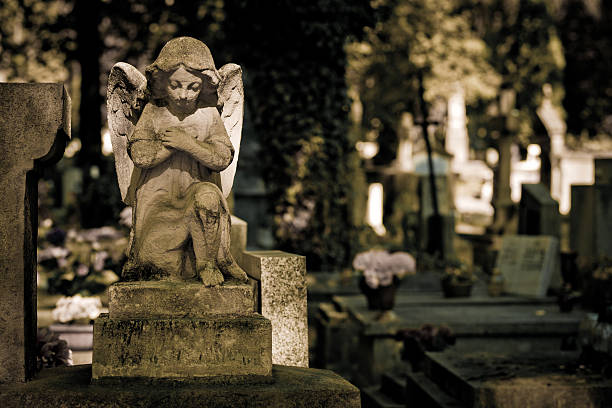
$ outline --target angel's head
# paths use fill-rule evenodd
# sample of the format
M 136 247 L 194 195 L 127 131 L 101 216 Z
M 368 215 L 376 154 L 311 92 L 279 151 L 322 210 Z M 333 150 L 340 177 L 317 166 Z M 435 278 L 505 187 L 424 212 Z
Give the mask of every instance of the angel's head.
M 157 59 L 145 69 L 149 89 L 152 97 L 157 103 L 167 105 L 180 111 L 191 110 L 197 107 L 206 106 L 216 106 L 216 91 L 220 81 L 220 76 L 215 67 L 212 56 L 207 46 L 199 40 L 189 37 L 179 37 L 168 42 L 162 49 Z

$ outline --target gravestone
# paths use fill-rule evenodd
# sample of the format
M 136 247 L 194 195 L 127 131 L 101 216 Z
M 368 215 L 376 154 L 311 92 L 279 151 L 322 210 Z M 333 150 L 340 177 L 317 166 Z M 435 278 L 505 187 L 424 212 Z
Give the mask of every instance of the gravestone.
M 445 406 L 513 408 L 518 407 L 593 408 L 608 407 L 612 391 L 612 380 L 581 366 L 578 369 L 578 353 L 552 350 L 533 352 L 493 352 L 481 351 L 461 352 L 451 349 L 441 352 L 426 352 L 423 372 L 430 381 L 436 384 L 437 397 L 447 394 L 456 400 L 451 404 Z M 420 406 L 426 406 L 416 395 L 409 394 L 408 399 Z M 417 388 L 421 388 L 423 384 L 415 384 Z
M 22 382 L 32 378 L 36 367 L 36 250 L 38 193 L 37 188 L 38 171 L 43 167 L 53 164 L 62 157 L 70 132 L 70 99 L 62 84 L 0 84 L 0 168 L 0 192 L 2 196 L 0 234 L 0 245 L 2 249 L 0 260 L 0 308 L 2 312 L 0 316 L 0 360 L 0 382 Z
M 496 266 L 506 279 L 506 291 L 513 294 L 531 296 L 544 297 L 551 283 L 557 285 L 560 278 L 559 241 L 556 237 L 546 236 L 506 235 L 502 239 L 502 245 L 498 257 Z
M 612 257 L 612 185 L 595 185 L 586 186 L 578 185 L 571 185 L 572 205 L 570 215 L 570 250 L 577 252 L 579 256 L 591 262 L 597 261 L 602 256 Z
M 594 169 L 595 185 L 612 185 L 612 158 L 596 158 L 594 161 Z
M 549 235 L 559 237 L 560 233 L 560 219 L 559 206 L 556 200 L 553 199 L 544 184 L 522 184 L 521 200 L 519 206 L 519 222 L 518 233 L 524 235 Z
M 455 234 L 455 220 L 453 210 L 453 201 L 452 188 L 447 175 L 436 175 L 435 179 L 438 203 L 438 207 L 441 225 L 433 227 L 440 228 L 442 241 L 441 246 L 443 250 L 445 258 L 452 258 L 454 254 L 453 242 Z M 419 240 L 423 246 L 422 249 L 426 249 L 430 240 L 429 233 L 431 219 L 434 214 L 429 178 L 424 176 L 419 178 L 420 204 L 420 229 Z

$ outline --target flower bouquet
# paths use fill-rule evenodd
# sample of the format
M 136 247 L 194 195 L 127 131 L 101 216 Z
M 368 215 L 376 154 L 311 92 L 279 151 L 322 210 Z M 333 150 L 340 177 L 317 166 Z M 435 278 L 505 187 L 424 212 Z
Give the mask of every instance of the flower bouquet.
M 391 254 L 384 250 L 370 250 L 356 255 L 353 262 L 353 268 L 364 272 L 360 284 L 360 288 L 368 300 L 368 308 L 371 310 L 390 310 L 394 307 L 395 293 L 402 277 L 416 273 L 416 263 L 414 257 L 408 253 L 404 252 L 398 252 Z

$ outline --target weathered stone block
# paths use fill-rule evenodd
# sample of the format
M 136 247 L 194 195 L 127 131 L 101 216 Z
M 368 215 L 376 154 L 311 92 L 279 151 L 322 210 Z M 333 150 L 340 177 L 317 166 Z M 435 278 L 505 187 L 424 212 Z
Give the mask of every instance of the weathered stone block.
M 243 260 L 241 265 L 248 275 L 260 282 L 261 314 L 272 321 L 272 352 L 274 364 L 308 367 L 308 335 L 307 312 L 306 265 L 305 257 L 280 251 L 246 251 L 243 255 Z
M 200 318 L 212 314 L 249 314 L 255 311 L 254 291 L 251 284 L 246 284 L 233 280 L 225 281 L 221 286 L 207 287 L 200 282 L 170 281 L 144 281 L 115 283 L 109 287 L 109 316 L 114 319 L 169 318 L 179 318 L 183 317 Z
M 0 382 L 25 381 L 33 376 L 36 366 L 36 245 L 37 223 L 37 169 L 54 163 L 61 158 L 70 134 L 70 99 L 62 84 L 3 84 L 0 88 L 0 193 L 2 197 L 0 204 L 0 245 L 2 249 L 0 253 L 0 308 L 2 312 L 0 319 L 0 361 Z
M 106 378 L 129 377 L 160 378 L 195 378 L 228 381 L 237 381 L 260 380 L 271 375 L 272 364 L 271 347 L 271 325 L 269 320 L 257 314 L 247 315 L 211 315 L 205 318 L 175 319 L 121 319 L 111 318 L 104 314 L 94 321 L 94 347 L 92 367 L 92 376 L 94 380 Z

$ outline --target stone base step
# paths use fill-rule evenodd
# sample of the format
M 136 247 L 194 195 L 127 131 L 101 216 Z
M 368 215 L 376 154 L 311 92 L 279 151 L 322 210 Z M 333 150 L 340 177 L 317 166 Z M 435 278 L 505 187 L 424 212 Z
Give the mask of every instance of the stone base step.
M 255 291 L 252 285 L 239 282 L 230 278 L 220 286 L 206 287 L 202 283 L 194 281 L 171 281 L 165 280 L 155 281 L 118 282 L 111 285 L 108 290 L 109 298 L 109 316 L 113 318 L 134 319 L 159 318 L 202 318 L 212 314 L 247 314 L 255 312 Z
M 272 330 L 270 321 L 259 314 L 253 313 L 249 315 L 211 315 L 205 318 L 145 319 L 114 319 L 103 313 L 96 320 L 94 326 L 94 340 L 92 368 L 92 376 L 95 381 L 130 378 L 148 380 L 146 379 L 209 380 L 213 382 L 262 382 L 271 377 L 272 363 Z
M 91 383 L 91 365 L 78 366 L 43 369 L 36 379 L 27 383 L 11 384 L 0 384 L 0 407 L 6 408 L 37 407 L 54 408 L 81 407 L 98 408 L 107 407 L 206 408 L 239 408 L 243 407 L 256 408 L 308 408 L 315 407 L 338 408 L 360 408 L 360 394 L 357 388 L 331 371 L 298 367 L 274 366 L 272 372 L 273 384 L 199 384 L 187 383 L 179 385 L 162 383 L 151 385 L 129 383 L 125 384 L 119 383 L 111 387 Z
M 408 372 L 406 379 L 406 399 L 407 403 L 406 407 L 411 408 L 464 408 L 457 400 L 447 394 L 433 382 L 422 373 L 418 372 Z
M 361 389 L 362 404 L 362 408 L 405 408 L 405 404 L 395 402 L 390 398 L 381 392 L 380 388 L 377 386 L 373 386 L 367 387 Z

